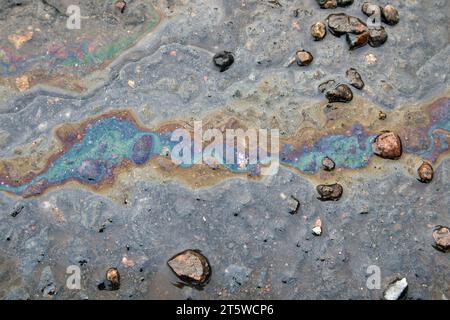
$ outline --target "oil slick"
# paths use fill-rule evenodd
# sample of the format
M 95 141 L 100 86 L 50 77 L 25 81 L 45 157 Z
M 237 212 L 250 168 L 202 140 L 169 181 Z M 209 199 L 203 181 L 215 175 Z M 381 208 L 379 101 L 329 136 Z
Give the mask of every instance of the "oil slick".
M 168 123 L 152 129 L 142 126 L 130 111 L 115 111 L 86 120 L 79 124 L 66 124 L 58 128 L 55 132 L 62 145 L 60 152 L 49 153 L 44 165 L 37 171 L 15 168 L 17 163 L 26 163 L 26 158 L 19 161 L 12 159 L 0 159 L 0 191 L 25 198 L 40 195 L 52 188 L 75 182 L 79 186 L 85 186 L 96 192 L 114 185 L 114 180 L 120 173 L 134 168 L 149 171 L 156 169 L 163 172 L 170 178 L 186 177 L 187 183 L 196 186 L 193 182 L 201 176 L 205 181 L 201 185 L 210 185 L 227 178 L 242 175 L 259 178 L 264 162 L 250 163 L 217 164 L 212 161 L 192 165 L 184 164 L 176 165 L 169 158 L 172 151 L 179 143 L 171 138 L 173 132 L 181 128 L 189 128 L 189 124 L 181 122 Z M 354 119 L 352 123 L 337 127 L 328 123 L 322 130 L 315 130 L 309 135 L 300 134 L 280 141 L 280 164 L 310 176 L 323 174 L 322 167 L 322 159 L 327 156 L 331 156 L 336 164 L 336 170 L 342 172 L 367 168 L 373 156 L 371 144 L 380 129 L 367 126 L 361 119 Z M 450 120 L 450 98 L 444 96 L 428 105 L 404 112 L 400 109 L 395 116 L 398 120 L 395 129 L 404 140 L 404 153 L 435 163 L 438 158 L 449 150 Z M 222 127 L 221 132 L 230 128 L 247 130 L 246 125 L 236 120 L 229 119 Z

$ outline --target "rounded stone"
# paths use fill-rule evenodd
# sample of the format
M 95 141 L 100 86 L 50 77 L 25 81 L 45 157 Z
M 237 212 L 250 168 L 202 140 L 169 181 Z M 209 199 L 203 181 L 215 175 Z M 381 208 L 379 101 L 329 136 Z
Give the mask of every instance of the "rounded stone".
M 396 25 L 399 21 L 400 19 L 398 11 L 394 6 L 390 5 L 385 5 L 387 6 L 383 7 L 381 13 L 382 13 L 381 18 L 382 16 L 382 21 L 389 25 Z
M 211 272 L 211 268 L 209 263 L 206 257 L 202 255 L 199 251 L 189 249 L 177 254 L 168 261 L 167 263 L 170 268 L 175 274 L 178 278 L 191 284 L 198 285 L 202 285 L 206 283 L 209 279 Z
M 420 167 L 418 169 L 419 181 L 423 182 L 424 183 L 429 183 L 433 180 L 434 172 L 433 168 L 430 163 L 424 161 Z
M 311 53 L 305 50 L 297 50 L 296 55 L 296 60 L 298 65 L 301 66 L 306 66 L 310 64 L 313 60 L 313 57 Z
M 372 145 L 372 149 L 375 155 L 388 159 L 392 159 L 394 160 L 400 158 L 402 154 L 402 143 L 400 137 L 396 134 L 392 132 L 386 132 L 377 136 L 374 141 Z
M 349 50 L 353 50 L 365 46 L 368 42 L 369 38 L 369 34 L 366 30 L 364 33 L 358 34 L 347 33 L 346 35 L 346 39 L 347 43 L 349 46 Z
M 326 27 L 324 23 L 322 22 L 315 22 L 311 27 L 311 31 L 310 29 L 311 34 L 315 41 L 319 41 L 323 39 L 326 35 Z
M 433 232 L 433 238 L 435 243 L 434 246 L 437 250 L 444 252 L 448 252 L 450 249 L 450 229 L 447 227 L 441 226 L 437 226 Z

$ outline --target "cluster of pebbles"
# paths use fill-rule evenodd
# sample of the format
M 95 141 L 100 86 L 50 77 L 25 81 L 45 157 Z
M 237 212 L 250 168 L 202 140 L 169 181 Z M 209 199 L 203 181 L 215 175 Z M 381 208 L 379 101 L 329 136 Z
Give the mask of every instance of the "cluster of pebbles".
M 399 22 L 400 18 L 398 11 L 394 6 L 390 5 L 383 7 L 367 2 L 362 5 L 362 12 L 369 17 L 366 23 L 357 17 L 351 16 L 344 13 L 331 14 L 326 18 L 328 29 L 332 35 L 339 37 L 345 35 L 350 51 L 364 46 L 368 44 L 373 47 L 379 47 L 385 43 L 388 38 L 388 34 L 381 22 L 391 26 L 395 25 Z M 333 9 L 339 7 L 345 7 L 351 5 L 354 1 L 318 0 L 317 1 L 321 9 Z M 315 41 L 320 41 L 327 35 L 325 23 L 321 22 L 317 22 L 311 26 L 311 34 Z

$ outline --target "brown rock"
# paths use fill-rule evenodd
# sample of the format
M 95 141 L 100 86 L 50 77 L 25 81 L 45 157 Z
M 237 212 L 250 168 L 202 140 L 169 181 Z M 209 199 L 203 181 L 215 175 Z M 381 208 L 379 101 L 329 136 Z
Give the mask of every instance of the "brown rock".
M 325 171 L 330 171 L 334 170 L 335 166 L 335 162 L 330 158 L 329 157 L 325 157 L 322 161 L 322 166 Z
M 360 34 L 367 31 L 367 25 L 358 18 L 348 15 L 344 13 L 339 13 L 337 14 L 332 14 L 327 17 L 327 21 L 328 27 L 331 33 L 336 36 L 339 37 L 344 34 L 349 33 L 356 34 Z
M 353 4 L 354 0 L 316 0 L 316 1 L 322 9 L 333 9 L 339 7 L 345 7 L 350 5 Z
M 329 90 L 330 90 L 335 86 L 336 82 L 333 80 L 328 80 L 328 81 L 321 83 L 318 87 L 319 91 L 323 93 L 324 93 Z
M 317 218 L 312 229 L 312 233 L 316 236 L 320 236 L 322 233 L 322 223 L 320 218 Z
M 434 171 L 433 168 L 430 163 L 424 161 L 420 167 L 418 169 L 419 181 L 423 182 L 424 183 L 428 183 L 432 181 L 434 175 Z
M 369 17 L 375 14 L 378 14 L 381 18 L 381 9 L 379 6 L 368 2 L 364 2 L 362 6 L 362 12 Z
M 390 5 L 386 5 L 383 9 L 382 7 L 381 15 L 382 21 L 389 25 L 394 25 L 398 23 L 400 19 L 399 14 L 397 10 L 394 6 Z
M 199 251 L 195 250 L 188 249 L 176 255 L 170 259 L 167 263 L 170 268 L 175 274 L 178 278 L 191 284 L 198 285 L 202 285 L 206 283 L 209 279 L 211 273 L 211 269 L 208 261 L 206 257 L 202 255 Z
M 324 23 L 322 22 L 315 22 L 311 27 L 311 31 L 310 29 L 311 34 L 315 41 L 319 41 L 323 39 L 326 35 L 326 27 Z
M 353 94 L 351 90 L 347 85 L 343 84 L 339 84 L 333 89 L 329 90 L 325 93 L 326 97 L 330 103 L 337 102 L 345 102 L 343 103 L 350 102 L 353 98 Z
M 337 8 L 337 0 L 317 0 L 315 1 L 319 4 L 320 8 L 325 9 L 332 9 Z
M 313 57 L 311 53 L 307 51 L 303 50 L 297 50 L 296 55 L 296 60 L 298 65 L 301 66 L 306 66 L 310 64 L 313 60 Z
M 383 158 L 390 159 L 397 159 L 401 157 L 402 153 L 402 143 L 400 137 L 396 134 L 392 132 L 386 132 L 377 136 L 374 141 L 372 145 L 372 149 L 375 154 Z
M 343 193 L 343 187 L 339 184 L 335 183 L 337 184 L 325 185 L 317 185 L 316 189 L 320 196 L 318 199 L 322 201 L 336 201 L 340 199 Z
M 437 226 L 434 231 L 433 233 L 433 237 L 435 242 L 434 247 L 438 250 L 444 252 L 448 252 L 450 249 L 450 229 L 447 227 L 441 226 Z
M 356 34 L 347 33 L 346 36 L 346 40 L 349 46 L 349 50 L 353 50 L 364 46 L 368 43 L 369 38 L 369 34 L 366 30 L 364 33 L 354 35 Z

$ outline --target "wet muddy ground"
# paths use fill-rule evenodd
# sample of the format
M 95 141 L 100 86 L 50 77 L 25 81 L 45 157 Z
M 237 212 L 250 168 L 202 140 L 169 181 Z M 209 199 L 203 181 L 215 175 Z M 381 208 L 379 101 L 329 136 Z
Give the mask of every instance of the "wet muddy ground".
M 408 279 L 407 299 L 450 299 L 450 254 L 434 249 L 433 231 L 438 226 L 450 226 L 450 172 L 449 35 L 450 7 L 446 0 L 395 2 L 401 21 L 393 26 L 383 24 L 389 39 L 381 46 L 349 50 L 344 36 L 338 38 L 329 33 L 320 41 L 314 41 L 309 27 L 333 13 L 345 13 L 366 21 L 367 17 L 361 12 L 362 1 L 334 9 L 321 9 L 315 0 L 299 1 L 128 1 L 123 12 L 111 1 L 77 1 L 83 17 L 80 30 L 65 29 L 65 10 L 70 1 L 0 1 L 0 25 L 4 31 L 0 39 L 0 299 L 381 299 L 387 286 L 398 277 Z M 279 128 L 281 143 L 288 146 L 278 174 L 264 177 L 247 176 L 249 172 L 225 168 L 214 170 L 208 166 L 177 167 L 151 143 L 155 156 L 144 163 L 124 151 L 123 157 L 132 159 L 107 175 L 72 176 L 70 165 L 89 160 L 113 162 L 106 151 L 94 160 L 84 145 L 77 153 L 67 147 L 87 136 L 80 128 L 102 118 L 124 113 L 142 132 L 160 133 L 176 127 L 192 128 L 194 120 L 201 120 L 210 127 Z M 200 288 L 185 284 L 172 273 L 166 261 L 186 249 L 199 249 L 212 267 L 209 282 Z M 352 67 L 359 72 L 366 86 L 361 90 L 352 87 L 353 97 L 350 103 L 329 102 L 317 87 L 330 79 L 347 84 L 346 71 Z M 367 154 L 366 144 L 383 130 L 395 131 L 403 141 L 403 155 L 395 161 Z M 316 185 L 339 183 L 344 191 L 339 201 L 319 201 Z M 98 290 L 107 270 L 113 266 L 121 273 L 119 290 Z M 223 73 L 213 64 L 213 55 L 224 50 L 234 53 L 234 63 Z M 70 289 L 66 284 L 68 266 L 78 266 L 81 271 L 81 289 Z M 298 48 L 310 52 L 314 58 L 308 66 L 288 65 Z M 435 168 L 431 183 L 420 183 L 417 170 L 424 160 Z M 367 287 L 369 265 L 380 268 L 380 288 Z M 107 131 L 107 145 L 129 146 L 137 136 L 122 135 L 123 142 Z M 321 170 L 318 160 L 325 154 L 335 159 L 335 170 Z M 321 236 L 312 234 L 318 218 L 321 222 Z M 388 1 L 371 1 L 384 7 Z

